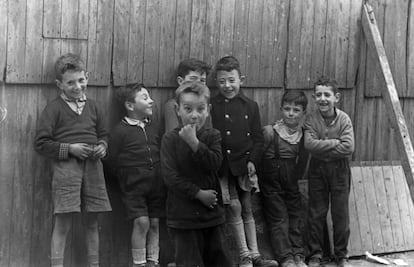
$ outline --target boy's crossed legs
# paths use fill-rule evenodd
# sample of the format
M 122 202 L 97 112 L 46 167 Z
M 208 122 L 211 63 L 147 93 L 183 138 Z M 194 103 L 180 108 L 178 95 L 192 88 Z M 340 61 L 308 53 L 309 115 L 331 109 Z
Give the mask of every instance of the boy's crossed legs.
M 150 218 L 147 216 L 142 216 L 137 218 L 133 222 L 133 228 L 131 238 L 132 254 L 133 262 L 134 266 L 144 266 L 149 265 L 149 262 L 154 263 L 154 267 L 158 261 L 159 255 L 159 218 Z

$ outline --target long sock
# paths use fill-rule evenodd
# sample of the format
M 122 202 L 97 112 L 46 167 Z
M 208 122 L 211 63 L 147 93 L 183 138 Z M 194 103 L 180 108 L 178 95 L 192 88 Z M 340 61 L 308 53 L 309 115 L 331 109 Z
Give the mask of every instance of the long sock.
M 249 249 L 250 253 L 253 258 L 260 255 L 259 252 L 258 248 L 256 232 L 256 228 L 254 219 L 250 219 L 252 220 L 244 221 L 244 229 L 246 237 L 248 249 Z
M 51 258 L 51 267 L 63 267 L 64 261 L 64 259 L 62 258 Z
M 152 261 L 156 263 L 158 263 L 159 259 L 159 232 L 149 231 L 147 236 L 146 253 L 146 260 L 148 261 Z
M 239 221 L 231 222 L 228 224 L 232 230 L 233 232 L 233 236 L 239 249 L 239 253 L 241 259 L 242 258 L 250 255 L 249 250 L 247 246 L 246 239 L 245 231 L 243 226 L 243 222 L 244 221 L 240 220 Z
M 99 265 L 99 255 L 89 255 L 87 256 L 88 266 L 91 267 L 98 267 Z
M 146 263 L 146 249 L 144 248 L 142 249 L 131 249 L 132 253 L 132 257 L 134 265 L 135 264 L 141 264 Z

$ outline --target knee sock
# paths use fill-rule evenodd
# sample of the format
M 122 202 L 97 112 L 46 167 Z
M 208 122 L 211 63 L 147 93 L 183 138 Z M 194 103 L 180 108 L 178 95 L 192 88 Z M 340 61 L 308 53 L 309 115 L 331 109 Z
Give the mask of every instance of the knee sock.
M 247 221 L 244 221 L 244 229 L 246 237 L 248 249 L 249 249 L 250 253 L 253 258 L 259 256 L 260 254 L 258 248 L 257 240 L 255 223 L 254 219 L 251 219 Z
M 147 234 L 146 254 L 146 260 L 149 261 L 154 261 L 152 262 L 158 263 L 159 259 L 159 234 L 158 232 L 154 233 L 155 232 L 149 232 L 148 236 Z
M 99 256 L 97 255 L 89 255 L 87 256 L 88 266 L 91 267 L 99 267 Z
M 242 258 L 250 255 L 249 250 L 247 246 L 246 239 L 245 230 L 243 226 L 243 222 L 244 221 L 240 220 L 238 221 L 228 223 L 228 224 L 231 228 L 233 232 L 233 236 L 239 249 L 239 253 L 241 259 Z
M 144 248 L 142 249 L 131 249 L 132 253 L 132 255 L 133 263 L 139 265 L 137 264 L 142 264 L 146 263 L 146 249 Z
M 62 258 L 51 258 L 51 267 L 63 267 L 64 261 L 64 259 Z

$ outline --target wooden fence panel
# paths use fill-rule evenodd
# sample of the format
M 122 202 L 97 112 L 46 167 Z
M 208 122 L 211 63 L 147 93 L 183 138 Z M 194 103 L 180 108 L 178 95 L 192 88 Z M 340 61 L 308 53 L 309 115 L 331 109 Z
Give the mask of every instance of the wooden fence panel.
M 35 0 L 27 0 L 26 33 L 25 61 L 24 74 L 24 80 L 28 83 L 41 83 L 42 77 L 42 67 L 40 64 L 41 60 L 43 57 L 43 45 L 42 30 L 38 25 L 37 21 L 42 21 L 43 17 L 43 7 Z
M 0 1 L 0 47 L 3 49 L 0 49 L 0 81 L 3 81 L 4 77 L 4 71 L 6 67 L 6 60 L 7 51 L 8 50 L 4 49 L 7 45 L 7 36 L 8 38 L 7 29 L 7 22 L 8 18 L 7 14 L 8 10 L 7 5 L 8 7 L 8 2 L 6 1 Z
M 247 67 L 246 64 L 246 59 L 247 37 L 247 29 L 249 9 L 249 1 L 236 1 L 235 4 L 234 23 L 234 27 L 233 54 L 240 62 L 241 73 L 245 76 Z
M 324 59 L 322 55 L 324 54 L 324 46 L 326 37 L 325 34 L 327 25 L 326 22 L 326 15 L 328 4 L 328 0 L 314 0 L 314 28 L 312 46 L 312 63 L 311 67 L 313 71 L 311 71 L 310 76 L 311 81 L 315 82 L 319 76 L 323 75 L 324 71 Z
M 177 0 L 177 3 L 176 14 L 175 43 L 174 59 L 174 63 L 175 69 L 182 60 L 189 57 L 190 51 L 190 45 L 191 27 L 190 29 L 191 24 L 191 20 L 192 0 Z M 218 4 L 218 9 L 220 6 Z
M 144 58 L 143 78 L 146 86 L 157 86 L 158 82 L 158 72 L 160 40 L 160 22 L 161 12 L 160 7 L 161 5 L 159 0 L 155 0 L 147 2 L 146 11 L 145 31 Z M 187 23 L 185 15 L 183 19 Z M 185 39 L 184 35 L 179 37 L 181 38 Z M 176 49 L 181 49 L 179 45 Z M 180 27 L 184 27 L 184 25 L 180 25 Z
M 218 59 L 224 56 L 231 55 L 233 42 L 234 36 L 233 38 L 234 20 L 235 4 L 235 0 L 226 0 L 221 2 L 220 23 L 220 38 Z
M 407 76 L 408 80 L 407 89 L 407 96 L 412 97 L 414 97 L 414 15 L 413 17 L 414 11 L 414 1 L 409 1 L 410 5 L 408 8 L 408 14 L 410 14 L 411 15 L 407 18 L 409 19 L 408 24 L 409 25 L 407 35 L 408 40 L 407 43 Z
M 218 59 L 218 55 L 220 36 L 219 37 L 220 29 L 221 3 L 221 0 L 211 0 L 207 1 L 206 12 L 205 39 L 204 44 L 204 61 L 209 64 L 213 66 Z M 214 80 L 211 75 L 208 79 L 208 84 L 214 84 Z M 248 2 L 246 1 L 237 1 L 237 3 L 244 2 Z M 177 66 L 178 62 L 174 65 Z
M 207 36 L 205 36 L 206 15 L 207 11 L 207 5 L 206 1 L 202 0 L 193 0 L 192 5 L 191 29 L 190 50 L 190 57 L 194 58 L 203 59 L 204 57 L 204 41 Z
M 261 82 L 259 80 L 259 74 L 261 70 L 260 59 L 260 41 L 262 37 L 262 20 L 264 19 L 262 15 L 263 9 L 263 0 L 249 0 L 249 11 L 247 29 L 247 46 L 246 63 L 246 77 L 245 85 L 250 87 L 255 86 L 260 86 Z

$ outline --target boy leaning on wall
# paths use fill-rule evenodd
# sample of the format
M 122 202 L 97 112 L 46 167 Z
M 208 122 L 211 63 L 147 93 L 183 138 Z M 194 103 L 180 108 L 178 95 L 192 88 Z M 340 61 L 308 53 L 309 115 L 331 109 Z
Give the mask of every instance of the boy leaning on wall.
M 311 153 L 311 159 L 309 167 L 309 206 L 308 210 L 309 236 L 308 244 L 310 256 L 309 267 L 319 267 L 322 257 L 322 234 L 328 210 L 330 205 L 333 227 L 334 251 L 337 263 L 339 267 L 349 266 L 347 258 L 347 247 L 350 234 L 349 221 L 349 208 L 348 204 L 350 189 L 350 176 L 349 158 L 354 150 L 354 136 L 352 122 L 346 113 L 335 107 L 340 98 L 336 81 L 328 77 L 321 77 L 315 84 L 313 97 L 318 109 L 307 116 L 304 125 L 305 148 Z
M 51 267 L 63 267 L 66 239 L 72 224 L 72 217 L 75 213 L 82 212 L 84 220 L 88 267 L 99 267 L 99 237 L 97 215 L 101 212 L 112 211 L 106 190 L 101 159 L 106 155 L 108 134 L 105 128 L 105 119 L 98 105 L 92 100 L 86 97 L 86 92 L 88 81 L 88 76 L 83 61 L 76 55 L 69 53 L 60 57 L 55 63 L 56 79 L 57 86 L 61 91 L 60 95 L 46 106 L 40 117 L 36 133 L 34 145 L 37 152 L 51 159 L 53 172 L 52 185 L 53 211 L 55 217 L 51 243 Z

